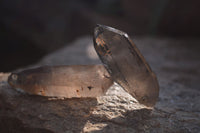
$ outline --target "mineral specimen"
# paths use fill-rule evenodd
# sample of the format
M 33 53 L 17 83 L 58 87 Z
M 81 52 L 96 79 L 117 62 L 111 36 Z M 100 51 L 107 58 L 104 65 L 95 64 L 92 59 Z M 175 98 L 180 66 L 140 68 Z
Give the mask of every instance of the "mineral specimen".
M 104 95 L 107 90 L 113 83 L 113 81 L 118 83 L 122 87 L 142 104 L 150 107 L 154 106 L 157 100 L 159 93 L 159 87 L 156 76 L 152 71 L 150 67 L 140 52 L 135 45 L 128 36 L 127 34 L 119 30 L 106 26 L 101 25 L 97 25 L 94 31 L 94 46 L 100 58 L 104 65 L 82 65 L 60 66 L 45 66 L 33 69 L 25 70 L 17 73 L 13 73 L 9 76 L 8 81 L 10 85 L 14 88 L 19 88 L 31 94 L 46 96 L 51 97 L 63 97 L 67 98 L 78 97 L 95 97 Z
M 97 25 L 94 32 L 94 46 L 99 56 L 105 67 L 111 75 L 112 79 L 120 85 L 141 103 L 148 106 L 152 106 L 156 103 L 159 93 L 159 88 L 156 76 L 155 75 L 152 71 L 150 67 L 136 46 L 131 40 L 126 33 L 123 32 L 119 30 L 106 26 L 101 25 Z
M 11 86 L 15 88 L 19 88 L 30 94 L 40 95 L 44 96 L 53 97 L 62 97 L 66 98 L 79 97 L 95 97 L 104 95 L 107 90 L 113 83 L 113 82 L 103 65 L 72 65 L 70 66 L 45 66 L 37 68 L 25 70 L 17 73 L 13 73 L 9 76 L 8 81 L 8 82 Z

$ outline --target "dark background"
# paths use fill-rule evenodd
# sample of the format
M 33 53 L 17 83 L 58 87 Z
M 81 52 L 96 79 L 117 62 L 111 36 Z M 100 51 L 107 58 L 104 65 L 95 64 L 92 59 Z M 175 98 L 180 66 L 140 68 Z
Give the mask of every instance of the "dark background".
M 48 53 L 53 51 L 71 42 L 78 37 L 85 35 L 92 35 L 94 26 L 98 23 L 114 27 L 124 31 L 133 36 L 146 36 L 174 38 L 178 39 L 182 38 L 187 39 L 199 39 L 200 29 L 200 1 L 198 0 L 141 0 L 17 0 L 1 0 L 0 5 L 0 10 L 1 14 L 0 21 L 0 41 L 1 45 L 0 52 L 1 59 L 0 72 L 7 72 L 36 62 Z M 188 48 L 190 48 L 190 44 L 188 44 Z

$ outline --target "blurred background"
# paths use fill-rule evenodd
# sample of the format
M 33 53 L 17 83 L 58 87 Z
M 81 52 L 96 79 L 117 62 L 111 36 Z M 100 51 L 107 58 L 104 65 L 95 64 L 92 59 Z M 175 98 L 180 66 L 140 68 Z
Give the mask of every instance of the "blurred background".
M 200 1 L 196 0 L 140 0 L 64 0 L 1 0 L 0 5 L 1 14 L 0 21 L 0 45 L 1 43 L 0 53 L 1 59 L 0 72 L 8 72 L 27 65 L 32 64 L 40 60 L 43 56 L 64 46 L 81 36 L 88 35 L 93 35 L 93 29 L 96 23 L 102 24 L 114 27 L 124 31 L 130 35 L 136 37 L 143 36 L 177 38 L 192 38 L 199 39 L 200 31 Z

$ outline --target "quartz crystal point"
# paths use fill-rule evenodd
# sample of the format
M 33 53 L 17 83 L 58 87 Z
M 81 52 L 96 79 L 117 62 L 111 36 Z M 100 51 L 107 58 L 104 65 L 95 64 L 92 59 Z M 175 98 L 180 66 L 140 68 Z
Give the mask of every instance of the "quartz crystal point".
M 107 26 L 97 25 L 94 32 L 94 44 L 96 51 L 104 65 L 82 65 L 60 66 L 45 66 L 37 68 L 32 69 L 28 69 L 20 72 L 11 74 L 8 79 L 8 83 L 14 88 L 19 88 L 30 94 L 37 95 L 52 97 L 62 97 L 66 98 L 79 97 L 96 97 L 104 95 L 107 90 L 113 83 L 115 81 L 142 104 L 152 107 L 154 106 L 157 100 L 159 93 L 159 88 L 157 80 L 155 75 L 150 68 L 148 64 L 135 45 L 128 36 L 127 34 L 121 31 Z
M 127 34 L 119 30 L 106 26 L 101 25 L 97 25 L 94 31 L 94 46 L 99 56 L 105 67 L 111 75 L 112 79 L 116 82 L 141 103 L 147 106 L 154 106 L 158 98 L 159 92 L 159 87 L 156 76 L 152 71 L 150 67 L 136 46 L 128 36 Z
M 14 88 L 19 88 L 30 94 L 37 95 L 52 97 L 70 98 L 75 97 L 95 97 L 104 95 L 107 90 L 113 83 L 113 82 L 103 65 L 72 65 L 70 66 L 45 66 L 37 68 L 32 69 L 28 69 L 17 73 L 13 73 L 9 76 L 8 81 L 9 84 Z

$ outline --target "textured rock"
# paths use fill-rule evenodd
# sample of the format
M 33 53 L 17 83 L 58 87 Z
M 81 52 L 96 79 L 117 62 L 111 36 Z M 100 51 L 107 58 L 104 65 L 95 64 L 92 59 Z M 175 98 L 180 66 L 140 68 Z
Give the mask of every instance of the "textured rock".
M 109 89 L 106 96 L 94 98 L 54 100 L 38 96 L 34 96 L 23 94 L 12 89 L 6 82 L 8 74 L 0 73 L 0 132 L 30 132 L 45 133 L 57 132 L 61 133 L 68 132 L 106 132 L 125 132 L 129 133 L 136 132 L 191 132 L 195 133 L 200 131 L 200 85 L 199 87 L 200 67 L 198 45 L 200 41 L 196 40 L 179 40 L 148 38 L 141 38 L 135 41 L 136 44 L 157 75 L 160 86 L 160 91 L 159 100 L 153 110 L 150 109 L 136 103 L 134 99 L 120 87 L 116 84 Z M 72 64 L 95 64 L 100 62 L 95 53 L 92 45 L 92 41 L 91 37 L 85 37 L 79 39 L 71 45 L 57 51 L 43 58 L 36 66 L 47 64 L 51 65 Z

